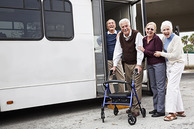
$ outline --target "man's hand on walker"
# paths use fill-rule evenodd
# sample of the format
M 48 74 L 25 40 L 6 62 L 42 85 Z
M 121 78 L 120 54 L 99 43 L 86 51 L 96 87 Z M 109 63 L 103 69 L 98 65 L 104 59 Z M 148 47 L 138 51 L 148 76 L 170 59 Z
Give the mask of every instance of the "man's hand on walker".
M 112 66 L 114 67 L 110 69 L 114 71 L 113 72 L 114 74 L 116 70 L 116 66 Z

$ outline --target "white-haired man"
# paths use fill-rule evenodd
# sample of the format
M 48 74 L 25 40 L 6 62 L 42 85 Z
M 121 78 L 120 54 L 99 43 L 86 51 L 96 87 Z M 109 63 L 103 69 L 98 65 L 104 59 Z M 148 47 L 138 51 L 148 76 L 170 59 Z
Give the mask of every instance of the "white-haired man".
M 139 31 L 131 29 L 130 25 L 130 21 L 128 19 L 124 18 L 119 21 L 119 25 L 121 29 L 122 32 L 121 32 L 116 44 L 113 57 L 113 72 L 117 71 L 116 70 L 117 64 L 119 61 L 121 56 L 122 56 L 124 63 L 124 69 L 126 77 L 126 81 L 129 82 L 131 82 L 133 75 L 133 73 L 134 69 L 138 69 L 139 74 L 135 76 L 135 87 L 139 101 L 141 101 L 142 93 L 142 88 L 143 70 L 144 66 L 142 62 L 144 57 L 144 53 L 142 51 L 138 50 L 138 46 L 143 46 L 143 42 L 142 41 L 143 37 Z M 133 116 L 138 116 L 139 114 L 139 107 L 137 104 L 137 100 L 134 96 L 133 101 L 133 105 L 131 111 Z M 131 90 L 131 87 L 128 86 L 128 89 Z
M 108 20 L 107 20 L 106 24 L 108 32 L 107 30 L 106 35 L 106 37 L 107 55 L 108 71 L 110 71 L 113 66 L 113 55 L 116 42 L 117 38 L 117 34 L 120 32 L 116 30 L 116 24 L 115 20 L 111 19 L 110 19 Z M 115 75 L 116 79 L 125 81 L 125 77 L 123 68 L 122 63 L 120 58 L 120 61 L 118 63 Z M 118 92 L 122 93 L 123 92 L 126 90 L 123 88 L 125 88 L 123 84 L 118 84 Z M 113 85 L 113 84 L 110 83 L 109 87 L 111 92 L 111 93 L 115 93 L 115 89 Z M 98 44 L 102 44 L 102 40 L 101 37 L 102 39 L 101 35 L 97 40 Z M 109 80 L 113 80 L 113 75 L 110 75 L 109 78 Z

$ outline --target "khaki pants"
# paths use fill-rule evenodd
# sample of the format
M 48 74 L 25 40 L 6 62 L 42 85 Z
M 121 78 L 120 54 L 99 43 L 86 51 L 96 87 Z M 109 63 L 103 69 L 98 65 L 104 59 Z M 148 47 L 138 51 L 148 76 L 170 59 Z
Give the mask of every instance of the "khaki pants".
M 135 87 L 136 91 L 139 101 L 140 102 L 141 102 L 142 94 L 142 87 L 143 75 L 144 63 L 142 63 L 142 71 L 138 73 L 140 74 L 135 75 Z M 134 71 L 136 64 L 132 65 L 126 64 L 125 62 L 124 66 L 126 78 L 126 81 L 130 83 L 132 82 Z M 139 112 L 139 107 L 138 105 L 136 106 L 132 106 L 131 111 L 134 112 Z M 138 102 L 135 96 L 133 98 L 133 103 L 131 104 L 136 105 Z M 128 88 L 129 92 L 131 92 L 131 88 L 128 84 Z
M 115 75 L 118 81 L 119 80 L 125 81 L 125 78 L 123 68 L 121 61 L 121 59 L 118 63 L 117 67 L 116 68 Z M 120 84 L 122 83 L 118 84 L 118 92 L 124 92 L 124 84 Z M 108 60 L 108 68 L 109 72 L 110 70 L 113 66 L 113 61 L 112 60 Z M 111 91 L 111 93 L 115 93 L 115 89 L 112 83 L 111 85 L 110 83 L 109 87 Z M 113 75 L 112 74 L 109 78 L 109 80 L 112 80 L 113 79 Z

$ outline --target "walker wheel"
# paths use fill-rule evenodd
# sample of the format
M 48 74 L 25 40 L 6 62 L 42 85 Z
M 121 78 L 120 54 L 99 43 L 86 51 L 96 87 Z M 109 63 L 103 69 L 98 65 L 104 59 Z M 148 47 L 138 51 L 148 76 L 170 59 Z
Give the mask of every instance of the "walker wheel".
M 115 107 L 114 110 L 114 115 L 116 116 L 118 113 L 119 112 L 117 107 Z
M 142 108 L 141 111 L 143 118 L 146 117 L 146 109 L 144 108 Z
M 102 118 L 102 122 L 104 123 L 104 118 Z
M 103 112 L 101 112 L 101 118 L 103 123 L 104 123 L 105 115 L 105 113 Z
M 132 116 L 128 116 L 128 122 L 130 125 L 134 125 L 136 122 L 136 117 L 131 115 Z
M 101 110 L 101 117 L 103 124 L 104 122 L 105 116 L 104 109 L 103 107 Z

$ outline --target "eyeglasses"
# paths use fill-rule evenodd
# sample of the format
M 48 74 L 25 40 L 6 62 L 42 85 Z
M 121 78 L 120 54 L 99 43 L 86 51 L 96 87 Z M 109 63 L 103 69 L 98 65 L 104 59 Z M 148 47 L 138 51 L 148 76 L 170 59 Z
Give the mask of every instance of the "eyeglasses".
M 154 29 L 152 28 L 147 28 L 148 32 L 149 30 L 154 31 Z

